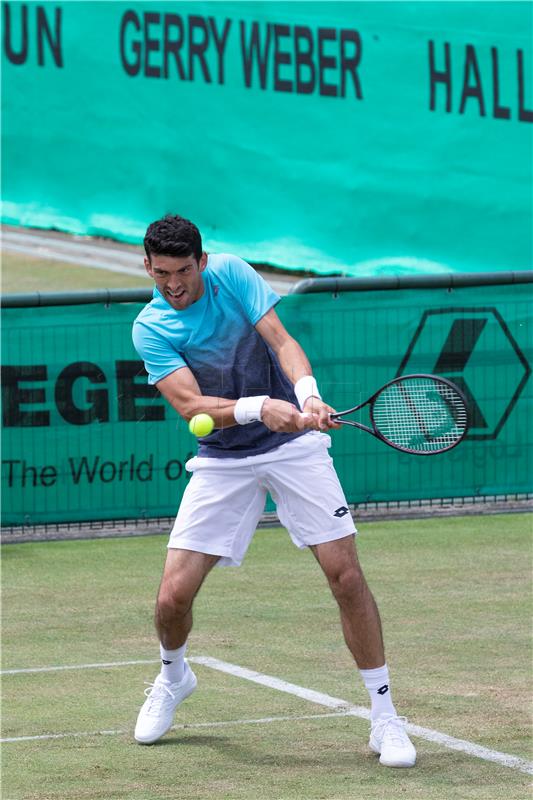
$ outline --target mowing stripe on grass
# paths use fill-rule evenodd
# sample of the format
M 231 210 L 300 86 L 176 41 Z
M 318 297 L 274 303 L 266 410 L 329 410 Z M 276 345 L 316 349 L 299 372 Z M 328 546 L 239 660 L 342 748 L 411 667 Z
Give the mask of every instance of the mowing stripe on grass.
M 283 692 L 329 708 L 336 709 L 336 713 L 330 716 L 354 716 L 369 720 L 370 714 L 367 708 L 355 706 L 344 700 L 290 683 L 278 678 L 210 657 L 199 656 L 188 658 L 189 662 L 197 664 Z M 469 755 L 529 774 L 533 774 L 533 763 L 522 758 L 490 749 L 466 740 L 456 738 L 438 731 L 407 723 L 405 728 L 411 735 Z M 158 663 L 158 659 L 140 661 L 118 662 L 5 670 L 0 674 L 14 674 L 38 672 L 48 672 L 75 669 L 101 668 Z M 0 740 L 4 742 L 38 738 L 62 738 L 72 736 L 86 736 L 95 734 L 81 733 L 79 734 L 57 734 L 32 737 L 23 737 Z M 238 724 L 234 723 L 198 723 L 194 727 L 228 724 Z M 277 718 L 265 718 L 265 721 L 275 721 Z M 124 731 L 108 732 L 118 734 Z M 298 719 L 296 716 L 286 719 Z M 178 728 L 192 726 L 176 726 Z M 241 724 L 247 723 L 244 719 Z

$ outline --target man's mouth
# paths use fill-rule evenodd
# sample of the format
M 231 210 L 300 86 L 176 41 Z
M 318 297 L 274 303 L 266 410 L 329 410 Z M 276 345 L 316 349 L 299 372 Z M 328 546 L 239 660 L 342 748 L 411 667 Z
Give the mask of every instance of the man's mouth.
M 185 294 L 185 290 L 181 289 L 174 291 L 167 289 L 166 292 L 169 297 L 175 300 L 178 300 L 182 298 Z

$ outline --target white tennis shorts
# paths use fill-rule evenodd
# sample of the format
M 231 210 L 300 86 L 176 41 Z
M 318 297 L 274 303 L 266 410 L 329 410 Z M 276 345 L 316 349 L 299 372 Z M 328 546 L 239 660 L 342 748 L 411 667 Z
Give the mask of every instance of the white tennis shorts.
M 170 537 L 168 547 L 190 550 L 220 556 L 219 566 L 237 566 L 241 564 L 265 507 L 267 492 L 273 497 L 281 523 L 288 529 L 292 541 L 301 548 L 338 539 L 357 532 L 345 497 L 328 451 L 332 441 L 328 435 L 312 431 L 264 454 L 242 458 L 217 458 L 193 457 L 185 466 L 193 474 L 186 488 Z

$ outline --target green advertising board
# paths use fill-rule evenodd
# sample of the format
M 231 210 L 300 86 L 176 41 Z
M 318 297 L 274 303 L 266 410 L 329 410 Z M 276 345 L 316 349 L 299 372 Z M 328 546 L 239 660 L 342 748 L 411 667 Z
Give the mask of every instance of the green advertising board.
M 362 431 L 344 428 L 332 433 L 332 455 L 350 503 L 397 501 L 532 492 L 533 392 L 530 376 L 533 353 L 533 316 L 527 286 L 503 285 L 448 289 L 411 289 L 294 295 L 283 298 L 277 308 L 284 323 L 310 356 L 323 396 L 338 410 L 358 404 L 394 376 L 416 372 L 442 374 L 459 384 L 467 396 L 473 422 L 467 439 L 452 451 L 432 458 L 400 454 Z M 171 516 L 176 510 L 187 481 L 186 463 L 197 447 L 185 424 L 146 381 L 146 375 L 131 342 L 131 324 L 141 307 L 138 303 L 111 304 L 94 303 L 76 306 L 4 309 L 2 390 L 3 452 L 3 523 L 14 525 L 83 520 Z
M 532 268 L 533 89 L 532 4 L 527 2 L 168 2 L 10 2 L 2 3 L 3 222 L 139 242 L 149 222 L 169 211 L 189 217 L 199 224 L 210 250 L 237 252 L 247 260 L 326 273 L 374 275 L 392 272 L 519 270 Z

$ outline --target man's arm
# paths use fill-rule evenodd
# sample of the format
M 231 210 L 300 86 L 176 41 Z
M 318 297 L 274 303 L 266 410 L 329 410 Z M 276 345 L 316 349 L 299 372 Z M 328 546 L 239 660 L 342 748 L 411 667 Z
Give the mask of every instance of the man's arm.
M 312 375 L 312 369 L 309 361 L 303 349 L 299 344 L 288 332 L 275 311 L 272 307 L 254 327 L 275 353 L 285 375 L 295 384 L 302 378 Z M 329 415 L 334 409 L 319 398 L 311 395 L 305 402 L 303 411 L 313 415 L 314 423 L 305 426 L 326 430 L 330 428 L 340 428 L 340 424 L 333 422 Z M 267 400 L 263 407 L 263 417 L 266 417 L 271 400 Z
M 157 388 L 174 409 L 187 421 L 199 413 L 208 413 L 214 420 L 215 428 L 226 428 L 237 424 L 234 414 L 237 399 L 230 399 L 214 396 L 203 395 L 192 371 L 187 366 L 173 372 L 157 383 Z M 271 430 L 281 432 L 296 432 L 307 427 L 316 427 L 310 414 L 305 415 L 300 413 L 292 404 L 282 400 L 274 400 L 268 399 L 263 406 L 264 410 L 269 403 L 268 414 L 262 413 L 262 421 Z
M 216 428 L 223 428 L 232 426 L 237 424 L 234 415 L 234 408 L 236 404 L 236 400 L 212 396 L 203 395 L 192 371 L 186 366 L 173 372 L 161 380 L 157 382 L 157 388 L 174 409 L 187 421 L 199 413 L 207 413 L 213 418 Z

